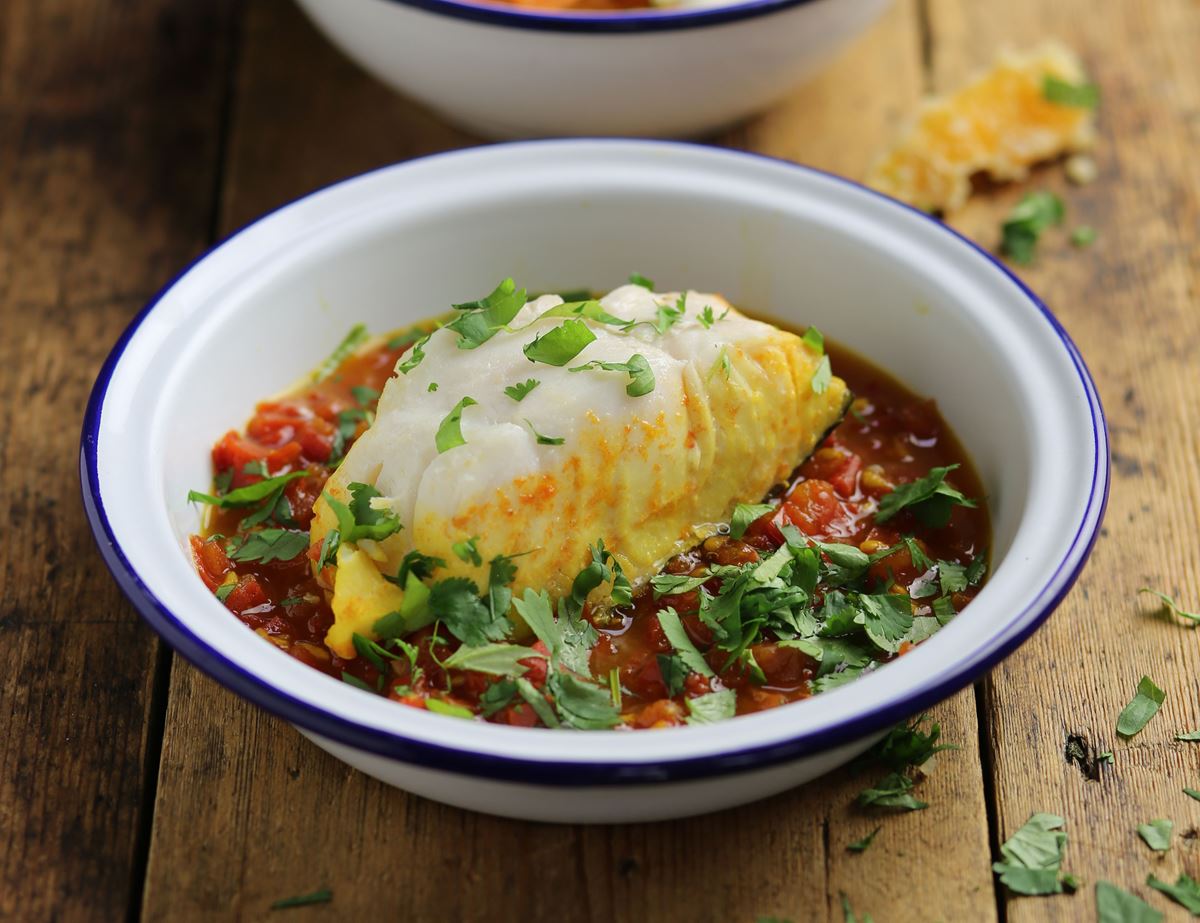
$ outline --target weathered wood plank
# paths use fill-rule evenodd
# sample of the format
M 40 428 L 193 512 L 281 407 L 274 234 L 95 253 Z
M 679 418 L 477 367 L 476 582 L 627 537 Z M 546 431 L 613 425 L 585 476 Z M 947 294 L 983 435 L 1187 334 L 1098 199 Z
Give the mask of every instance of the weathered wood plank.
M 864 779 L 821 782 L 759 806 L 683 822 L 619 828 L 560 827 L 516 823 L 457 811 L 404 795 L 347 769 L 181 663 L 173 673 L 145 907 L 149 919 L 183 919 L 216 914 L 256 918 L 273 899 L 329 884 L 335 895 L 331 911 L 349 917 L 402 908 L 411 918 L 617 920 L 645 918 L 739 920 L 775 912 L 800 920 L 842 919 L 837 892 L 850 892 L 857 907 L 894 919 L 919 919 L 926 913 L 991 920 L 995 906 L 985 861 L 976 869 L 949 857 L 986 854 L 987 835 L 977 752 L 974 696 L 969 690 L 938 710 L 948 738 L 966 744 L 964 752 L 948 756 L 924 789 L 938 810 L 883 821 L 885 829 L 866 856 L 849 855 L 844 846 L 872 829 L 876 822 L 847 806 Z M 384 162 L 463 143 L 468 140 L 366 80 L 328 49 L 288 4 L 258 1 L 248 9 L 226 188 L 224 225 L 228 228 L 320 183 Z M 818 83 L 733 135 L 730 142 L 835 168 L 858 170 L 920 93 L 921 77 L 915 4 L 901 3 Z M 950 863 L 921 883 L 926 898 L 907 918 L 895 910 L 908 892 L 912 854 L 933 848 Z M 866 74 L 887 91 L 872 97 L 862 92 Z
M 0 388 L 0 523 L 4 523 L 4 549 L 0 556 L 0 631 L 6 658 L 0 690 L 0 919 L 121 919 L 140 886 L 145 786 L 157 731 L 151 717 L 157 643 L 125 603 L 95 553 L 77 495 L 78 425 L 93 378 L 117 333 L 159 284 L 206 243 L 211 214 L 222 76 L 228 49 L 228 5 L 12 0 L 0 5 Z
M 1142 885 L 1148 873 L 1173 880 L 1180 870 L 1200 875 L 1200 805 L 1180 793 L 1183 786 L 1200 787 L 1200 746 L 1172 742 L 1174 731 L 1200 726 L 1197 634 L 1152 617 L 1153 603 L 1136 597 L 1137 588 L 1148 583 L 1200 608 L 1200 580 L 1195 537 L 1200 520 L 1200 370 L 1195 359 L 1200 342 L 1200 186 L 1195 161 L 1200 139 L 1200 7 L 1186 3 L 1045 3 L 1017 0 L 1000 5 L 957 0 L 932 0 L 933 74 L 938 87 L 951 87 L 989 60 L 1000 44 L 1028 47 L 1051 35 L 1071 40 L 1102 89 L 1100 181 L 1084 188 L 1068 186 L 1057 167 L 1043 169 L 1019 188 L 1003 189 L 971 203 L 952 221 L 980 241 L 994 244 L 1004 212 L 1029 188 L 1050 188 L 1062 194 L 1067 206 L 1066 230 L 1046 234 L 1037 264 L 1020 272 L 1064 320 L 1096 376 L 1111 428 L 1114 478 L 1105 532 L 1076 590 L 1043 630 L 993 674 L 987 688 L 988 742 L 994 762 L 1001 837 L 1008 837 L 1034 810 L 1061 813 L 1069 824 L 1068 867 L 1088 882 L 1087 892 L 1071 897 L 1014 899 L 1008 907 L 1009 920 L 1094 920 L 1093 882 L 1103 878 L 1135 892 L 1169 915 L 1180 909 Z M 1145 673 L 1168 692 L 1164 708 L 1141 735 L 1126 744 L 1115 735 L 1115 719 Z M 1114 764 L 1101 766 L 1095 782 L 1064 760 L 1067 735 L 1080 735 L 1092 752 L 1114 751 Z M 1135 835 L 1136 826 L 1158 816 L 1175 819 L 1176 843 L 1166 857 L 1155 857 Z M 1078 251 L 1067 242 L 1071 227 L 1089 223 L 1100 233 L 1094 247 Z

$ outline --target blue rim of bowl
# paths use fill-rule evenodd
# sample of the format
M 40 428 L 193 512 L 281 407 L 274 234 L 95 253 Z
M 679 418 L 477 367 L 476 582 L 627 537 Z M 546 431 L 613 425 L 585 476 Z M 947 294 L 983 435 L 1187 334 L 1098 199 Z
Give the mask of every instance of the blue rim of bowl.
M 607 35 L 671 31 L 720 25 L 754 18 L 797 6 L 808 5 L 819 0 L 747 0 L 704 9 L 646 9 L 605 12 L 535 12 L 512 6 L 505 7 L 497 0 L 482 0 L 478 4 L 465 0 L 381 0 L 385 2 L 411 7 L 446 17 L 501 27 L 526 30 Z
M 124 594 L 154 631 L 195 666 L 252 703 L 298 727 L 348 747 L 426 768 L 493 780 L 571 788 L 692 780 L 763 769 L 808 756 L 876 734 L 942 701 L 982 676 L 1027 640 L 1055 610 L 1076 582 L 1098 537 L 1107 507 L 1110 477 L 1107 422 L 1093 378 L 1076 345 L 1053 313 L 1017 276 L 983 248 L 930 215 L 837 174 L 756 153 L 717 149 L 688 142 L 600 138 L 520 142 L 444 152 L 386 166 L 326 185 L 267 212 L 229 235 L 189 263 L 136 315 L 114 345 L 98 375 L 85 412 L 80 447 L 80 477 L 85 512 L 103 559 Z M 281 210 L 346 183 L 412 163 L 465 155 L 498 147 L 509 149 L 578 143 L 628 145 L 710 152 L 729 157 L 759 159 L 846 185 L 917 215 L 968 246 L 1016 285 L 1049 324 L 1071 359 L 1088 403 L 1093 433 L 1093 469 L 1088 501 L 1071 542 L 1043 591 L 1061 579 L 1071 559 L 1082 549 L 1061 587 L 1047 600 L 1037 600 L 1012 618 L 1028 621 L 1020 631 L 985 652 L 976 663 L 943 671 L 935 682 L 898 701 L 824 729 L 802 733 L 786 739 L 727 752 L 655 762 L 583 762 L 525 759 L 445 746 L 354 723 L 291 696 L 230 661 L 187 629 L 142 581 L 117 544 L 104 509 L 99 486 L 97 449 L 102 409 L 110 379 L 131 338 L 159 302 L 191 269 L 236 237 Z M 1087 525 L 1098 504 L 1100 510 L 1090 531 Z

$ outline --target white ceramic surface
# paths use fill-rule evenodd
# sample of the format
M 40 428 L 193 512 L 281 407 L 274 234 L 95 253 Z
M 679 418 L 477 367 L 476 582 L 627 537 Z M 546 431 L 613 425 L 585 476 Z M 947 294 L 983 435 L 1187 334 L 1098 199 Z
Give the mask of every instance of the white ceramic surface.
M 449 120 L 489 137 L 527 137 L 557 135 L 634 135 L 648 137 L 695 136 L 718 129 L 763 109 L 784 96 L 876 18 L 888 0 L 752 0 L 699 10 L 654 10 L 593 14 L 547 14 L 467 0 L 298 0 L 301 6 L 336 45 L 381 81 L 443 113 Z
M 656 142 L 562 141 L 502 145 L 426 158 L 345 181 L 275 212 L 235 235 L 185 272 L 129 329 L 100 375 L 85 422 L 82 458 L 85 503 L 107 564 L 153 628 L 190 659 L 247 698 L 287 718 L 340 758 L 386 781 L 430 797 L 494 813 L 558 821 L 615 821 L 680 816 L 747 802 L 816 776 L 866 747 L 882 730 L 964 686 L 1029 636 L 1072 584 L 1098 530 L 1107 486 L 1107 445 L 1100 405 L 1078 354 L 1045 309 L 990 257 L 928 217 L 838 178 L 753 155 Z M 980 469 L 994 517 L 993 574 L 977 599 L 939 634 L 876 673 L 807 701 L 715 725 L 633 733 L 585 733 L 504 727 L 449 718 L 398 705 L 319 674 L 246 629 L 208 592 L 192 569 L 185 542 L 200 520 L 185 494 L 210 482 L 209 447 L 223 432 L 249 418 L 256 399 L 282 389 L 319 361 L 355 321 L 386 331 L 477 296 L 508 274 L 530 290 L 607 289 L 636 269 L 662 287 L 722 292 L 734 302 L 800 326 L 811 323 L 888 369 L 917 391 L 935 397 Z

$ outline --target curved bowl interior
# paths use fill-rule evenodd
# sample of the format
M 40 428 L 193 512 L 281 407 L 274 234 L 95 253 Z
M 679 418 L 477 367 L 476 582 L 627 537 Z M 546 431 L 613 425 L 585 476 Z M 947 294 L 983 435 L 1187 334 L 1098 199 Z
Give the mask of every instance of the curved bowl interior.
M 278 211 L 236 235 L 185 273 L 136 324 L 100 378 L 85 430 L 85 479 L 97 508 L 93 524 L 118 577 L 156 630 L 233 689 L 325 738 L 375 753 L 469 773 L 573 785 L 703 776 L 816 752 L 878 731 L 960 688 L 1027 637 L 1071 585 L 1099 525 L 1107 483 L 1105 435 L 1098 400 L 1073 346 L 1037 301 L 985 254 L 929 218 L 845 181 L 764 158 L 675 144 L 591 141 L 506 145 L 433 157 L 348 180 Z M 509 274 L 532 291 L 614 287 L 635 270 L 663 287 L 720 291 L 739 304 L 799 326 L 812 323 L 937 401 L 978 466 L 994 516 L 993 574 L 969 609 L 926 643 L 870 676 L 807 701 L 710 727 L 688 727 L 649 734 L 553 733 L 458 721 L 395 705 L 317 673 L 250 632 L 204 589 L 184 548 L 200 517 L 185 495 L 210 483 L 209 447 L 222 433 L 248 419 L 256 400 L 287 387 L 322 358 L 354 322 L 385 332 L 477 296 Z

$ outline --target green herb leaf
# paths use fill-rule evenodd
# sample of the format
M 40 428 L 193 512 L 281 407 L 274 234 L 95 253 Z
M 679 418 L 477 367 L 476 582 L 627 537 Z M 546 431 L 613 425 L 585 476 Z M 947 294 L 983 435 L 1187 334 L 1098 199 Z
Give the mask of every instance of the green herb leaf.
M 489 717 L 509 705 L 517 693 L 516 683 L 510 679 L 503 679 L 489 686 L 479 698 L 480 712 L 482 717 Z
M 573 673 L 558 672 L 548 675 L 547 688 L 553 697 L 556 711 L 563 724 L 570 727 L 586 730 L 597 730 L 611 728 L 620 722 L 620 716 L 609 691 L 594 684 L 581 679 Z
M 232 508 L 253 505 L 269 498 L 287 483 L 307 475 L 307 471 L 301 470 L 263 479 L 263 480 L 233 490 L 221 497 L 216 497 L 196 491 L 188 491 L 188 502 L 199 502 L 223 508 Z
M 354 543 L 364 539 L 381 541 L 404 528 L 398 519 L 390 510 L 373 508 L 370 500 L 383 496 L 374 486 L 358 482 L 352 482 L 348 486 L 352 498 L 348 506 L 327 493 L 323 494 L 326 503 L 334 513 L 338 523 L 338 531 L 342 542 Z
M 425 353 L 423 348 L 428 342 L 432 334 L 426 334 L 414 343 L 412 347 L 408 352 L 405 359 L 396 365 L 396 371 L 406 375 L 414 369 L 422 362 L 425 357 Z
M 736 539 L 742 538 L 750 525 L 755 521 L 770 512 L 775 510 L 776 506 L 769 504 L 753 504 L 739 503 L 734 509 L 730 519 L 730 535 Z
M 1162 881 L 1152 875 L 1147 878 L 1146 884 L 1168 896 L 1191 912 L 1193 916 L 1200 916 L 1200 883 L 1182 872 L 1173 885 Z
M 564 366 L 573 359 L 585 348 L 596 339 L 595 335 L 581 319 L 568 320 L 539 336 L 523 347 L 524 354 L 532 362 L 538 362 L 559 367 Z
M 1043 82 L 1043 95 L 1046 100 L 1059 105 L 1077 108 L 1095 108 L 1099 101 L 1099 91 L 1097 85 L 1090 83 L 1082 83 L 1076 84 L 1058 78 L 1052 75 L 1045 75 Z
M 333 896 L 331 890 L 326 887 L 317 891 L 275 901 L 270 906 L 271 911 L 330 902 Z
M 677 654 L 657 654 L 656 658 L 669 698 L 680 694 L 684 688 L 684 684 L 690 671 L 682 657 Z
M 686 703 L 689 710 L 689 716 L 686 721 L 690 724 L 706 724 L 726 720 L 734 716 L 736 709 L 736 697 L 734 691 L 730 689 L 723 689 L 704 694 L 694 698 L 687 698 Z
M 419 326 L 415 326 L 406 331 L 393 335 L 387 342 L 385 347 L 389 350 L 397 350 L 428 337 L 428 331 Z
M 1165 693 L 1147 676 L 1143 676 L 1139 682 L 1136 694 L 1119 716 L 1117 724 L 1117 731 L 1121 736 L 1129 738 L 1141 731 L 1152 717 L 1156 714 L 1165 698 Z
M 527 668 L 518 661 L 544 656 L 527 646 L 508 643 L 500 643 L 473 647 L 463 646 L 442 662 L 443 668 L 468 670 L 496 675 L 514 677 L 524 674 Z
M 856 600 L 861 605 L 864 618 L 863 625 L 868 636 L 877 646 L 886 651 L 894 653 L 898 650 L 901 642 L 912 628 L 913 618 L 909 598 L 905 595 L 887 593 L 876 595 L 857 595 Z
M 832 380 L 832 371 L 830 359 L 828 355 L 823 355 L 819 361 L 813 373 L 811 380 L 811 387 L 813 392 L 818 395 L 824 394 L 828 388 Z
M 542 313 L 538 319 L 561 317 L 575 317 L 586 318 L 601 323 L 617 326 L 628 326 L 631 322 L 615 316 L 604 310 L 599 301 L 588 299 L 575 301 L 567 301 Z
M 554 728 L 560 727 L 560 723 L 551 706 L 542 694 L 525 677 L 520 677 L 515 680 L 517 692 L 530 706 L 539 718 L 547 727 Z
M 526 293 L 524 289 L 517 290 L 514 281 L 510 278 L 504 280 L 495 290 L 483 299 L 454 305 L 454 309 L 463 313 L 445 326 L 460 335 L 457 344 L 460 349 L 474 349 L 491 339 L 498 330 L 506 326 L 514 319 L 526 302 Z
M 1181 790 L 1190 797 L 1200 802 L 1200 790 L 1185 787 Z
M 824 346 L 825 340 L 821 331 L 813 326 L 809 326 L 806 330 L 802 337 L 802 341 L 818 356 L 824 355 Z
M 627 394 L 632 397 L 643 396 L 653 391 L 655 387 L 655 376 L 646 358 L 640 354 L 634 354 L 627 363 L 607 362 L 596 360 L 569 369 L 570 373 L 598 369 L 608 371 L 624 372 L 629 375 L 630 380 L 626 387 Z
M 862 838 L 851 843 L 847 847 L 848 851 L 859 853 L 866 851 L 882 828 L 881 826 L 877 826 L 874 830 Z
M 658 620 L 666 637 L 686 667 L 690 670 L 710 678 L 716 675 L 694 645 L 683 626 L 679 616 L 673 608 L 667 607 L 658 612 Z
M 1097 917 L 1098 923 L 1159 923 L 1164 918 L 1162 914 L 1136 896 L 1106 881 L 1098 881 L 1095 890 Z
M 462 719 L 474 720 L 475 715 L 468 707 L 432 697 L 425 699 L 425 706 L 428 711 L 446 716 Z
M 429 606 L 433 614 L 444 623 L 449 631 L 466 645 L 476 647 L 506 639 L 511 632 L 511 624 L 507 618 L 493 613 L 490 607 L 480 598 L 476 584 L 467 578 L 450 578 L 434 584 L 430 589 Z
M 241 543 L 230 556 L 232 560 L 240 562 L 257 561 L 265 564 L 274 561 L 293 560 L 308 549 L 309 542 L 307 533 L 303 532 L 279 529 L 264 529 L 246 535 Z
M 565 437 L 553 437 L 541 434 L 534 426 L 530 420 L 526 418 L 524 421 L 527 425 L 534 436 L 537 444 L 548 445 L 562 445 L 565 441 Z
M 214 592 L 215 597 L 221 602 L 224 603 L 232 591 L 236 588 L 237 584 L 236 581 L 218 586 Z
M 1184 732 L 1177 733 L 1174 737 L 1175 740 L 1180 741 L 1195 742 L 1200 741 L 1200 730 L 1196 731 Z
M 702 585 L 710 579 L 710 575 L 706 573 L 696 576 L 668 574 L 660 574 L 651 578 L 650 583 L 656 600 L 668 595 L 680 595 L 691 591 Z
M 504 388 L 504 393 L 513 400 L 517 402 L 521 401 L 535 388 L 541 383 L 538 379 L 530 378 L 522 383 L 519 382 L 513 385 Z
M 1014 893 L 1029 895 L 1043 895 L 1063 892 L 1065 877 L 1061 871 L 1067 840 L 1067 834 L 1061 829 L 1066 822 L 1060 816 L 1043 813 L 1036 813 L 1000 847 L 1005 861 L 993 863 L 993 870 L 1000 875 L 1000 881 Z
M 1065 210 L 1060 198 L 1048 191 L 1036 191 L 1026 194 L 1009 214 L 1002 227 L 1001 250 L 1016 263 L 1025 264 L 1032 262 L 1038 240 L 1045 230 L 1062 222 Z
M 863 762 L 878 763 L 900 772 L 910 766 L 923 767 L 936 753 L 959 748 L 953 744 L 939 744 L 940 728 L 938 723 L 932 723 L 928 732 L 923 732 L 922 727 L 929 716 L 922 714 L 908 723 L 895 726 L 883 740 L 873 746 L 862 758 Z
M 466 443 L 461 430 L 461 420 L 464 408 L 478 404 L 473 398 L 468 396 L 461 399 L 441 422 L 438 428 L 435 438 L 436 449 L 439 454 Z
M 840 897 L 844 920 L 843 923 L 874 923 L 873 919 L 870 914 L 863 914 L 861 922 L 853 910 L 848 897 L 844 892 L 840 892 Z
M 914 783 L 912 779 L 900 773 L 891 773 L 874 787 L 865 789 L 856 797 L 859 805 L 893 809 L 904 811 L 920 810 L 928 807 L 927 803 L 916 799 L 911 793 Z
M 355 324 L 329 356 L 315 369 L 312 375 L 312 381 L 316 383 L 325 380 L 336 371 L 339 366 L 365 343 L 369 337 L 366 326 L 362 324 Z
M 952 562 L 940 560 L 937 562 L 939 583 L 942 593 L 948 595 L 952 593 L 961 592 L 967 588 L 966 568 L 962 565 Z
M 1191 621 L 1196 622 L 1200 622 L 1200 613 L 1186 611 L 1180 608 L 1172 597 L 1159 591 L 1146 587 L 1141 587 L 1138 592 L 1151 594 L 1159 598 L 1162 602 L 1165 608 L 1171 615 Z
M 373 694 L 377 694 L 377 690 L 368 684 L 358 678 L 347 672 L 343 671 L 341 675 L 342 681 L 355 687 Z
M 637 285 L 653 292 L 655 288 L 654 282 L 648 278 L 636 272 L 629 275 L 628 282 L 632 284 Z
M 1086 247 L 1094 243 L 1097 237 L 1097 232 L 1093 227 L 1084 225 L 1075 228 L 1071 233 L 1070 240 L 1073 246 L 1080 248 Z
M 396 577 L 391 581 L 402 587 L 407 585 L 409 573 L 421 580 L 430 578 L 435 570 L 446 566 L 446 561 L 439 557 L 426 555 L 415 549 L 406 553 L 401 563 Z
M 318 571 L 336 562 L 337 553 L 340 547 L 340 531 L 337 529 L 332 529 L 327 532 L 322 542 L 318 556 Z
M 932 528 L 942 528 L 948 523 L 953 506 L 976 507 L 976 501 L 966 497 L 958 490 L 946 482 L 947 475 L 960 466 L 956 465 L 931 468 L 929 474 L 913 482 L 898 485 L 894 490 L 881 498 L 876 514 L 876 522 L 885 522 L 904 509 L 909 509 L 921 521 Z
M 1166 851 L 1170 846 L 1171 835 L 1173 830 L 1173 823 L 1170 819 L 1160 818 L 1137 826 L 1137 832 L 1151 850 L 1160 851 Z
M 457 557 L 465 563 L 470 563 L 477 567 L 482 566 L 483 561 L 482 556 L 478 549 L 477 544 L 480 536 L 474 536 L 458 542 L 452 543 L 451 549 Z

